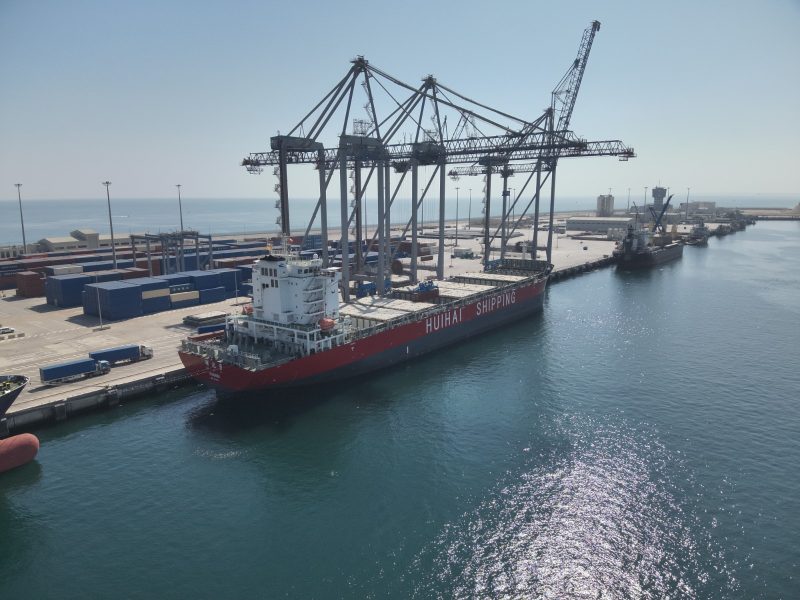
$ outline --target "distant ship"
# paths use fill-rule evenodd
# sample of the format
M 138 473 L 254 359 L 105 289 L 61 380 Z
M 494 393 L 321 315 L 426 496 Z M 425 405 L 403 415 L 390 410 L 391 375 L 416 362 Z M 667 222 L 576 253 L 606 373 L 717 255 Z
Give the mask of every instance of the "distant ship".
M 705 246 L 707 245 L 710 234 L 710 229 L 706 226 L 702 220 L 692 228 L 685 242 L 690 245 Z
M 618 242 L 613 252 L 618 267 L 625 269 L 648 268 L 680 258 L 683 252 L 683 242 L 674 242 L 671 235 L 666 233 L 662 221 L 673 195 L 670 195 L 657 215 L 653 207 L 649 208 L 655 222 L 650 230 L 630 224 L 624 238 Z
M 28 463 L 35 458 L 39 449 L 39 441 L 37 437 L 29 433 L 24 433 L 0 440 L 0 473 Z M 20 375 L 0 375 L 0 419 L 4 416 L 10 407 L 28 383 L 30 378 Z
M 656 235 L 645 229 L 635 229 L 633 225 L 629 225 L 626 235 L 617 245 L 613 251 L 613 255 L 617 262 L 617 266 L 624 269 L 647 268 L 668 262 L 682 257 L 683 247 L 682 242 L 671 242 L 671 238 L 660 235 Z

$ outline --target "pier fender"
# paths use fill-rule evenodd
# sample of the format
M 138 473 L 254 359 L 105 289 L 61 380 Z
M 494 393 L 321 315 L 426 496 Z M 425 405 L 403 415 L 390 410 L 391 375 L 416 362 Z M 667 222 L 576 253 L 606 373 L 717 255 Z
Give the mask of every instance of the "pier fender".
M 7 471 L 26 464 L 34 459 L 38 453 L 39 447 L 39 441 L 37 437 L 29 433 L 23 433 L 0 441 L 0 473 Z

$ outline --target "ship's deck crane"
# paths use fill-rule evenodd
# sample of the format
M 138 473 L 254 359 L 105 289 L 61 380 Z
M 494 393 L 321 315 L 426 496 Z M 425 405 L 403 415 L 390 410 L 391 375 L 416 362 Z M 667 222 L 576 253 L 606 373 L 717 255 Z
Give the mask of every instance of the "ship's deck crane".
M 659 230 L 663 233 L 666 231 L 661 222 L 665 213 L 674 194 L 671 194 L 667 199 L 658 215 L 656 213 L 652 206 L 649 207 L 651 213 L 654 219 L 654 223 L 652 229 L 653 234 Z

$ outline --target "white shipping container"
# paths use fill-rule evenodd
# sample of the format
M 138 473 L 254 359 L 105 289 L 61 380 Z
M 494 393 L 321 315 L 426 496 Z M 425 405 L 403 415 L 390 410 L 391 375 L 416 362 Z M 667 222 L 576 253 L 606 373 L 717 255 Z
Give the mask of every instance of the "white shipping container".
M 169 288 L 161 288 L 163 289 L 143 290 L 142 293 L 142 300 L 166 296 L 170 296 L 170 292 Z
M 195 299 L 199 299 L 199 291 L 196 290 L 192 291 L 182 292 L 170 294 L 170 298 L 172 302 L 178 302 Z
M 52 266 L 53 274 L 54 275 L 78 274 L 83 272 L 83 267 L 79 265 L 61 265 L 57 266 Z

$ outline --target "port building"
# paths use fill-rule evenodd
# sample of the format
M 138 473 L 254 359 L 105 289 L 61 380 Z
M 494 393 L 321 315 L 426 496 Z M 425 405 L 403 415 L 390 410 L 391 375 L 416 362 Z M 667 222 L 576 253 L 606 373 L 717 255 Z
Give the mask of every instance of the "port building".
M 573 233 L 591 233 L 607 235 L 610 229 L 616 230 L 619 229 L 626 230 L 629 224 L 634 222 L 634 217 L 591 217 L 582 216 L 578 217 L 569 217 L 566 221 L 566 231 L 568 234 Z

